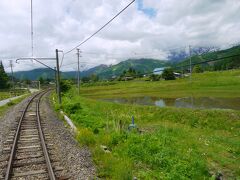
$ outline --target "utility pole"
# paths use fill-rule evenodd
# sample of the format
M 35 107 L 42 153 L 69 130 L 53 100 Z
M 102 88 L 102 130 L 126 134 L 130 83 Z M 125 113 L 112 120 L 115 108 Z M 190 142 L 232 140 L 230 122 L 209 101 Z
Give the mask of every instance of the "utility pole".
M 191 49 L 191 45 L 189 45 L 189 50 L 190 62 L 189 66 L 190 64 L 190 85 L 192 91 L 192 56 L 191 58 L 192 54 Z M 194 101 L 193 103 L 194 100 L 193 99 L 193 93 L 191 93 L 191 107 L 193 108 Z
M 79 61 L 80 57 L 80 51 L 81 53 L 80 49 L 77 49 L 77 53 L 78 63 L 78 72 L 77 76 L 78 82 L 78 95 L 80 95 L 80 65 Z
M 8 61 L 10 62 L 11 72 L 11 77 L 13 92 L 15 89 L 14 81 L 13 72 L 13 65 L 12 60 Z
M 191 50 L 191 45 L 189 45 L 189 53 L 190 59 L 189 57 L 190 61 L 190 65 L 189 63 L 190 69 L 190 83 L 192 80 L 192 63 Z
M 184 76 L 184 71 L 182 66 L 182 79 Z
M 60 75 L 59 64 L 58 49 L 56 49 L 56 62 L 57 74 L 56 72 L 57 79 L 56 77 L 57 83 L 57 89 L 58 101 L 60 105 L 61 103 L 61 95 L 60 80 Z
M 57 84 L 57 74 L 56 67 L 54 67 L 55 72 L 54 70 L 55 80 L 55 89 L 57 95 L 58 90 L 57 89 L 58 85 Z

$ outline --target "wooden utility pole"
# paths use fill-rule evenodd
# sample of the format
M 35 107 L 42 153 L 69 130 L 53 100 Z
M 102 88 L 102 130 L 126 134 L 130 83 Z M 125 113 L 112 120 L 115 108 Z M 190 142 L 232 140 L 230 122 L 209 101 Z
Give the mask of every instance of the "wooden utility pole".
M 189 50 L 190 62 L 189 61 L 190 65 L 189 63 L 190 69 L 190 83 L 192 80 L 192 63 L 191 50 L 191 45 L 189 45 Z
M 77 49 L 77 53 L 78 63 L 78 72 L 77 76 L 78 82 L 78 95 L 80 95 L 80 61 L 79 63 L 80 55 L 80 49 Z
M 189 49 L 190 63 L 189 61 L 190 65 L 189 63 L 190 67 L 190 80 L 191 94 L 191 107 L 193 108 L 194 101 L 193 103 L 194 100 L 193 98 L 192 87 L 192 56 L 191 58 L 192 54 L 191 49 L 191 45 L 189 45 Z
M 56 74 L 57 78 L 56 77 L 57 83 L 57 89 L 58 101 L 60 105 L 61 103 L 61 94 L 60 79 L 60 75 L 59 64 L 58 49 L 56 49 L 56 66 L 57 70 Z
M 57 80 L 57 71 L 55 66 L 54 68 L 55 72 L 54 70 L 55 80 L 55 90 L 57 95 L 58 89 L 57 91 L 58 87 L 57 83 L 58 85 Z

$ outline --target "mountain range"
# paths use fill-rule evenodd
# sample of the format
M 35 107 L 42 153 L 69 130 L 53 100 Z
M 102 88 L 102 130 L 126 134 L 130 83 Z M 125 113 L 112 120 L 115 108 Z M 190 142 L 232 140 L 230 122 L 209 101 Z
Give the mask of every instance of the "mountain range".
M 84 77 L 90 76 L 93 74 L 98 75 L 100 79 L 108 79 L 113 76 L 117 76 L 121 75 L 123 71 L 129 69 L 130 67 L 135 69 L 137 72 L 144 73 L 151 73 L 155 68 L 166 67 L 174 67 L 189 66 L 189 56 L 187 52 L 183 51 L 173 51 L 169 56 L 169 60 L 162 60 L 142 58 L 140 59 L 130 59 L 121 62 L 115 65 L 108 66 L 103 64 L 89 69 L 81 72 L 79 76 Z M 240 67 L 240 56 L 229 57 L 230 55 L 240 54 L 240 45 L 224 50 L 219 51 L 218 49 L 214 48 L 198 48 L 192 49 L 192 55 L 191 59 L 193 64 L 197 64 L 208 60 L 217 59 L 221 58 L 221 61 L 212 62 L 204 63 L 201 67 L 208 68 L 213 68 L 210 70 L 221 70 L 228 69 L 236 67 Z M 41 68 L 28 71 L 19 71 L 14 73 L 14 76 L 19 79 L 26 79 L 35 80 L 42 76 L 45 79 L 54 79 L 54 73 L 52 70 L 44 68 Z M 61 72 L 61 76 L 63 79 L 76 78 L 77 75 L 76 71 L 69 71 L 67 72 Z M 223 58 L 227 57 L 229 58 Z
M 167 61 L 164 61 L 152 59 L 131 59 L 124 61 L 112 66 L 102 65 L 97 66 L 89 69 L 85 71 L 80 72 L 80 76 L 82 77 L 86 77 L 95 74 L 99 76 L 99 78 L 103 79 L 107 79 L 112 77 L 113 76 L 117 76 L 121 75 L 123 71 L 129 69 L 130 67 L 141 73 L 147 73 L 152 72 L 154 68 L 167 66 L 171 64 Z M 41 77 L 45 79 L 53 79 L 55 75 L 53 71 L 49 69 L 45 68 L 38 68 L 40 69 L 35 69 L 27 71 L 19 71 L 14 73 L 14 77 L 19 79 L 22 80 L 24 79 L 35 80 Z M 76 71 L 70 71 L 66 72 L 61 72 L 61 77 L 64 79 L 76 78 L 78 76 L 77 75 Z
M 201 64 L 201 65 L 203 69 L 212 70 L 224 70 L 236 68 L 240 67 L 240 45 L 238 45 L 225 50 L 211 49 L 207 50 L 209 51 L 204 51 L 200 53 L 196 53 L 191 56 L 191 61 L 193 66 L 196 64 Z M 188 66 L 190 61 L 189 57 L 187 57 L 187 58 L 180 62 L 173 65 L 173 67 L 184 67 Z

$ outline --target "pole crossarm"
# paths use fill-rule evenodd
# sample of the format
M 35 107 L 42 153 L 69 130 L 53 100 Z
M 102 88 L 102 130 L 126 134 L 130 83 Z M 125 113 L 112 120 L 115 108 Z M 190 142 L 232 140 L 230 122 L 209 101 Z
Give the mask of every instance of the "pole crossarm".
M 77 75 L 78 79 L 78 96 L 80 93 L 80 62 L 79 61 L 81 56 L 80 55 L 81 52 L 80 49 L 77 48 L 77 52 L 78 64 L 78 77 Z
M 18 61 L 19 61 L 23 60 L 21 61 L 28 60 L 34 60 L 39 63 L 48 68 L 54 71 L 57 71 L 55 69 L 41 62 L 40 60 L 56 60 L 56 58 L 52 58 L 42 57 L 38 58 L 32 57 L 23 57 L 25 58 L 20 58 L 16 59 L 16 63 L 18 63 Z

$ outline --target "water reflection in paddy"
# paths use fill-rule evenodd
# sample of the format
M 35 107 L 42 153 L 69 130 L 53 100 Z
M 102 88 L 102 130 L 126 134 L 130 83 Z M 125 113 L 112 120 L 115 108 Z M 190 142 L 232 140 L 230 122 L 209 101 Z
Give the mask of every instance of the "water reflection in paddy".
M 209 97 L 205 97 L 193 98 L 189 97 L 179 98 L 166 98 L 152 97 L 146 96 L 144 97 L 140 97 L 122 98 L 118 98 L 104 99 L 102 100 L 112 102 L 119 103 L 128 104 L 149 105 L 161 107 L 167 107 L 165 106 L 184 108 L 191 108 L 212 109 L 229 109 L 240 110 L 240 98 L 229 98 Z

